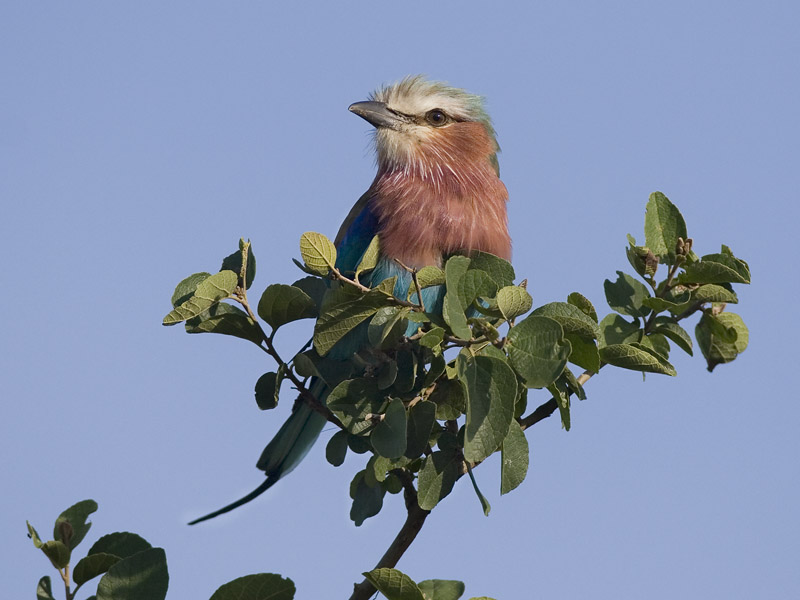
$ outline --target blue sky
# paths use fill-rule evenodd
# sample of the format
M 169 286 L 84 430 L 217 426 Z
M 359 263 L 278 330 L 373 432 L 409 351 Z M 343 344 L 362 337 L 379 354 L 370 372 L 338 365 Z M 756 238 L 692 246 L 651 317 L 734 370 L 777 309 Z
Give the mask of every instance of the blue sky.
M 297 278 L 298 236 L 307 229 L 333 234 L 374 174 L 367 124 L 346 110 L 377 86 L 419 72 L 486 96 L 502 146 L 501 173 L 511 195 L 509 211 L 515 266 L 539 306 L 580 290 L 605 314 L 602 280 L 625 268 L 625 233 L 641 238 L 647 194 L 661 189 L 681 208 L 699 254 L 716 252 L 723 242 L 751 264 L 753 286 L 740 290 L 738 311 L 750 328 L 750 348 L 734 363 L 707 374 L 702 359 L 673 354 L 677 379 L 606 370 L 588 384 L 589 399 L 575 405 L 570 433 L 549 419 L 530 430 L 531 470 L 522 488 L 500 499 L 497 459 L 475 472 L 494 509 L 487 519 L 465 480 L 437 509 L 399 568 L 418 580 L 434 577 L 465 580 L 468 596 L 594 598 L 785 598 L 800 595 L 800 487 L 797 425 L 800 414 L 794 385 L 797 203 L 800 9 L 792 2 L 437 3 L 107 3 L 4 2 L 0 7 L 0 176 L 3 309 L 0 440 L 4 482 L 0 502 L 4 597 L 32 597 L 39 576 L 52 570 L 25 538 L 25 518 L 45 532 L 62 508 L 89 496 L 101 504 L 87 542 L 108 531 L 133 530 L 166 549 L 171 573 L 170 598 L 207 598 L 222 583 L 247 573 L 278 572 L 296 581 L 299 598 L 343 597 L 380 556 L 405 517 L 400 498 L 389 498 L 382 514 L 356 529 L 349 520 L 348 483 L 363 461 L 352 454 L 338 470 L 324 462 L 324 438 L 292 476 L 243 509 L 198 527 L 184 523 L 239 496 L 262 481 L 253 463 L 291 405 L 288 391 L 276 413 L 258 412 L 251 392 L 257 376 L 271 368 L 260 352 L 237 339 L 190 335 L 160 325 L 175 284 L 191 272 L 215 269 L 242 236 L 251 239 L 259 262 L 255 290 Z M 282 331 L 281 346 L 288 355 L 308 338 L 307 326 Z

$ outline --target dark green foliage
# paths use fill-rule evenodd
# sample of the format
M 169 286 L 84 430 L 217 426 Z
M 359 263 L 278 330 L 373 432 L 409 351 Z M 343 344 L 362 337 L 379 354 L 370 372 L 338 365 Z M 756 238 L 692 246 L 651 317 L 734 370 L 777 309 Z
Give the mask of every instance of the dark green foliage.
M 300 239 L 301 267 L 308 275 L 291 285 L 269 284 L 258 303 L 258 314 L 273 331 L 269 337 L 254 320 L 241 282 L 253 282 L 248 267 L 255 261 L 250 244 L 241 241 L 239 257 L 227 256 L 220 274 L 196 273 L 178 284 L 172 299 L 175 308 L 165 319 L 165 325 L 188 318 L 187 331 L 232 334 L 271 350 L 271 337 L 280 326 L 295 320 L 316 316 L 312 347 L 259 378 L 255 398 L 262 409 L 275 407 L 282 378 L 291 378 L 295 388 L 311 375 L 322 378 L 331 390 L 325 405 L 343 429 L 331 438 L 325 453 L 333 466 L 342 464 L 349 449 L 375 459 L 351 484 L 352 516 L 358 524 L 381 509 L 385 486 L 390 470 L 398 469 L 417 484 L 420 506 L 429 510 L 448 494 L 457 480 L 496 451 L 502 451 L 501 493 L 520 485 L 528 469 L 528 449 L 525 439 L 527 388 L 541 389 L 540 404 L 550 400 L 559 412 L 564 429 L 570 429 L 571 396 L 586 397 L 582 384 L 605 365 L 644 372 L 675 375 L 669 356 L 672 344 L 691 355 L 694 343 L 680 321 L 698 312 L 703 313 L 695 334 L 709 368 L 732 360 L 747 347 L 747 331 L 739 316 L 723 312 L 723 304 L 738 301 L 731 284 L 750 282 L 749 267 L 724 245 L 719 253 L 696 257 L 681 213 L 661 192 L 654 192 L 647 203 L 644 246 L 629 235 L 626 253 L 635 275 L 619 271 L 603 285 L 611 312 L 598 322 L 597 310 L 585 296 L 574 291 L 565 302 L 549 302 L 535 309 L 525 284 L 514 285 L 514 268 L 500 258 L 481 252 L 450 256 L 442 267 L 428 266 L 414 273 L 416 281 L 405 298 L 393 298 L 394 277 L 368 290 L 357 280 L 360 274 L 374 269 L 380 256 L 379 238 L 374 238 L 354 273 L 341 273 L 335 268 L 336 248 L 322 233 L 306 232 Z M 431 314 L 417 302 L 417 288 L 445 285 L 442 316 Z M 363 349 L 343 361 L 338 350 L 346 344 Z M 579 379 L 566 367 L 569 362 L 585 370 Z M 220 302 L 228 297 L 242 303 L 245 310 Z
M 268 410 L 276 407 L 278 402 L 279 392 L 280 387 L 279 374 L 275 372 L 269 372 L 262 375 L 257 381 L 255 387 L 255 397 L 257 405 L 261 410 Z
M 67 600 L 72 600 L 79 588 L 92 579 L 102 575 L 98 583 L 96 596 L 97 600 L 138 600 L 142 598 L 162 600 L 167 596 L 168 576 L 166 557 L 163 549 L 153 547 L 138 535 L 129 533 L 113 533 L 101 537 L 89 550 L 88 555 L 80 559 L 71 571 L 74 589 L 66 589 Z M 91 525 L 87 520 L 88 516 L 97 510 L 97 503 L 92 500 L 84 500 L 63 511 L 54 524 L 54 539 L 43 543 L 35 529 L 28 523 L 29 534 L 36 548 L 41 549 L 54 567 L 63 574 L 69 571 L 69 565 L 72 561 L 72 552 L 84 538 Z M 53 600 L 50 577 L 40 578 L 37 588 L 37 600 Z
M 292 580 L 276 574 L 262 573 L 238 578 L 225 584 L 216 590 L 209 600 L 292 600 L 295 596 L 295 586 Z
M 407 575 L 396 569 L 386 568 L 379 568 L 363 574 L 370 583 L 388 600 L 459 600 L 465 592 L 465 585 L 462 581 L 436 579 L 426 580 L 416 583 Z M 485 596 L 469 598 L 471 600 L 493 600 Z
M 245 242 L 244 239 L 239 239 L 239 249 L 222 260 L 220 271 L 230 270 L 240 275 L 240 279 L 237 284 L 241 286 L 244 281 L 245 288 L 250 289 L 256 274 L 256 260 L 249 242 Z
M 642 247 L 629 235 L 625 252 L 634 274 L 619 271 L 602 286 L 611 312 L 599 320 L 597 310 L 583 294 L 572 292 L 566 302 L 552 301 L 535 308 L 525 281 L 515 284 L 514 268 L 501 258 L 478 252 L 448 257 L 444 264 L 412 271 L 413 284 L 404 298 L 394 298 L 395 277 L 367 289 L 358 277 L 374 269 L 380 257 L 380 241 L 375 237 L 354 272 L 342 273 L 336 268 L 336 247 L 325 235 L 308 231 L 300 239 L 302 262 L 294 261 L 308 275 L 290 285 L 269 284 L 256 309 L 270 334 L 257 321 L 246 295 L 255 261 L 249 242 L 241 242 L 239 257 L 227 256 L 219 274 L 197 273 L 179 283 L 172 298 L 173 309 L 163 321 L 167 325 L 187 320 L 187 331 L 221 333 L 253 341 L 279 363 L 276 369 L 261 376 L 256 385 L 256 400 L 261 409 L 276 406 L 281 380 L 287 379 L 309 399 L 309 377 L 321 378 L 331 392 L 315 407 L 341 429 L 330 437 L 325 454 L 331 465 L 340 466 L 349 452 L 366 455 L 365 466 L 350 483 L 351 518 L 357 526 L 380 511 L 386 494 L 403 492 L 407 503 L 429 512 L 448 495 L 461 477 L 468 474 L 486 515 L 490 505 L 479 489 L 472 470 L 497 451 L 501 451 L 501 495 L 523 483 L 530 463 L 525 429 L 558 410 L 564 430 L 571 429 L 572 398 L 585 399 L 584 383 L 606 366 L 674 376 L 677 372 L 669 360 L 673 345 L 691 356 L 695 345 L 682 321 L 699 313 L 694 336 L 709 369 L 734 359 L 747 347 L 748 332 L 740 316 L 723 311 L 726 304 L 739 302 L 732 285 L 750 283 L 749 266 L 724 245 L 719 253 L 696 256 L 681 213 L 663 193 L 654 192 L 647 203 Z M 418 585 L 394 569 L 376 569 L 366 576 L 388 599 L 455 600 L 463 594 L 462 583 L 433 579 Z M 316 318 L 312 345 L 284 363 L 271 342 L 278 327 L 303 318 Z M 436 285 L 445 286 L 441 315 L 420 304 L 417 290 Z M 81 577 L 119 566 L 108 557 L 123 556 L 110 549 L 81 566 Z M 63 562 L 66 547 L 51 546 L 48 555 L 56 562 Z M 250 590 L 268 579 L 232 581 Z M 275 598 L 292 598 L 295 589 L 283 583 L 287 591 L 275 591 Z M 569 363 L 585 370 L 578 376 L 567 367 Z M 223 300 L 239 301 L 244 311 Z M 348 356 L 342 349 L 352 347 L 357 353 Z

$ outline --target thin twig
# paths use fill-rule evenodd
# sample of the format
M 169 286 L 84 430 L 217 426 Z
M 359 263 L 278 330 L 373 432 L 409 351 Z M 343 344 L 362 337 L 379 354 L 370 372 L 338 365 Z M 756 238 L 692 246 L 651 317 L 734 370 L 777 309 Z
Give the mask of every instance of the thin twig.
M 353 279 L 348 278 L 340 272 L 338 268 L 334 267 L 330 267 L 330 272 L 334 280 L 340 281 L 348 284 L 356 288 L 363 293 L 368 293 L 376 289 L 368 287 Z M 391 294 L 386 294 L 386 300 L 390 303 L 409 308 L 418 312 L 424 312 L 419 305 L 401 299 Z
M 416 290 L 418 301 L 418 305 L 421 312 L 425 312 L 425 308 L 423 300 L 421 291 L 421 287 L 418 280 L 417 274 L 418 272 L 416 268 L 409 267 L 400 260 L 396 258 L 394 260 L 404 269 L 411 274 L 414 285 Z

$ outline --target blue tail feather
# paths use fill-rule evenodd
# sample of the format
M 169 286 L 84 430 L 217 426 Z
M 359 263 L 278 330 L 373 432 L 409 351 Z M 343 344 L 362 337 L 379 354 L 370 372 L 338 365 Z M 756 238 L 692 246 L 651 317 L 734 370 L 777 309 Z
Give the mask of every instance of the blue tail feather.
M 265 472 L 267 479 L 253 491 L 236 501 L 207 515 L 194 520 L 188 524 L 192 525 L 219 516 L 247 503 L 259 496 L 292 470 L 301 462 L 315 442 L 326 422 L 325 417 L 310 407 L 305 401 L 298 398 L 289 417 L 265 448 L 256 466 Z M 329 392 L 326 384 L 320 378 L 314 378 L 311 383 L 310 391 L 323 403 Z

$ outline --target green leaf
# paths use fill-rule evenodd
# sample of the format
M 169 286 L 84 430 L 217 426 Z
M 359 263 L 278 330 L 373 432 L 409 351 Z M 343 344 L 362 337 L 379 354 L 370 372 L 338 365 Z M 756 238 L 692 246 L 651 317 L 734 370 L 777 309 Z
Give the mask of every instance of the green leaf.
M 373 288 L 374 293 L 381 297 L 393 297 L 394 291 L 395 285 L 396 287 L 397 276 L 392 276 L 392 277 L 385 279 L 375 286 Z
M 357 454 L 364 454 L 372 451 L 372 448 L 368 440 L 368 438 L 352 434 L 348 434 L 347 440 L 348 442 L 348 448 L 353 452 Z
M 90 554 L 79 561 L 73 571 L 73 579 L 76 585 L 81 585 L 95 577 L 107 572 L 109 568 L 121 560 L 120 556 L 104 553 L 97 553 L 95 554 Z
M 611 313 L 603 318 L 599 324 L 600 334 L 598 338 L 598 344 L 600 347 L 617 344 L 624 344 L 641 341 L 642 331 L 637 322 L 629 322 L 619 315 L 614 313 Z
M 239 243 L 239 250 L 226 257 L 223 261 L 221 266 L 220 271 L 228 270 L 232 271 L 238 275 L 242 270 L 242 256 L 245 243 L 244 239 L 240 238 Z M 246 278 L 245 284 L 246 289 L 250 289 L 255 277 L 256 271 L 256 261 L 252 249 L 252 245 L 247 241 L 248 252 Z
M 436 404 L 430 401 L 419 401 L 410 408 L 408 412 L 407 437 L 407 443 L 405 452 L 405 456 L 409 458 L 415 458 L 423 453 L 428 444 L 429 439 L 435 422 Z
M 26 522 L 28 533 L 28 537 L 31 538 L 35 548 L 40 549 L 42 548 L 43 544 L 40 537 L 38 533 L 32 525 L 27 521 Z
M 395 459 L 400 457 L 405 453 L 407 445 L 407 417 L 405 408 L 402 400 L 395 399 L 389 401 L 384 413 L 383 418 L 376 426 L 370 436 L 370 441 L 377 454 L 386 458 Z
M 556 401 L 559 411 L 562 425 L 566 431 L 569 431 L 571 427 L 570 404 L 569 396 L 564 386 L 557 384 L 560 382 L 555 382 L 546 388 L 552 393 L 552 398 Z
M 319 277 L 320 275 L 314 271 L 310 269 L 305 265 L 296 259 L 292 258 L 293 263 L 301 270 L 306 273 L 312 276 Z M 327 276 L 327 273 L 324 275 Z
M 436 418 L 442 420 L 449 420 L 456 419 L 466 411 L 466 397 L 464 388 L 458 380 L 447 380 L 439 381 L 429 399 L 436 404 Z
M 651 296 L 646 286 L 631 276 L 621 271 L 617 271 L 618 277 L 616 281 L 605 280 L 604 287 L 606 298 L 609 305 L 612 309 L 624 315 L 636 317 L 645 317 L 650 313 L 650 309 L 643 304 L 643 300 Z
M 396 569 L 384 568 L 379 568 L 363 574 L 372 585 L 382 593 L 389 600 L 427 600 L 423 597 L 422 592 L 411 578 Z
M 642 338 L 641 344 L 653 350 L 663 357 L 663 358 L 668 360 L 669 356 L 670 348 L 669 342 L 663 334 L 652 332 Z
M 70 550 L 75 548 L 83 539 L 88 532 L 91 526 L 91 522 L 87 522 L 88 516 L 97 511 L 98 507 L 97 503 L 93 500 L 89 499 L 77 503 L 62 512 L 56 520 L 54 527 L 54 539 L 61 541 L 67 545 Z M 63 525 L 65 522 L 69 524 L 69 528 Z
M 458 292 L 461 279 L 465 276 L 471 260 L 463 256 L 452 256 L 445 265 L 446 283 L 447 290 L 443 303 L 443 318 L 457 337 L 467 340 L 471 339 L 472 333 L 468 326 L 465 311 L 466 307 L 462 303 Z
M 490 504 L 484 495 L 483 495 L 478 486 L 472 470 L 468 462 L 467 465 L 467 471 L 475 492 L 478 498 L 485 516 L 489 516 L 491 509 Z
M 507 434 L 502 443 L 501 450 L 501 495 L 511 491 L 520 485 L 526 476 L 529 464 L 529 447 L 526 437 L 519 424 L 516 420 L 512 420 Z
M 652 278 L 655 274 L 659 263 L 659 259 L 653 253 L 649 248 L 636 245 L 635 240 L 632 236 L 628 235 L 629 246 L 626 250 L 626 254 L 630 264 L 640 276 Z
M 517 395 L 516 376 L 507 363 L 494 357 L 484 356 L 468 357 L 464 354 L 460 354 L 457 361 L 459 379 L 463 382 L 466 390 L 467 410 L 464 451 L 465 458 L 471 462 L 480 462 L 497 450 L 507 434 L 510 423 L 513 419 L 514 407 Z
M 369 486 L 365 477 L 365 471 L 362 470 L 356 474 L 350 485 L 350 496 L 353 500 L 350 513 L 350 517 L 356 526 L 360 526 L 367 518 L 377 515 L 381 509 L 385 492 L 380 485 Z
M 417 280 L 421 289 L 438 285 L 444 285 L 446 280 L 444 271 L 438 267 L 432 266 L 425 266 L 417 272 Z M 414 284 L 409 287 L 408 299 L 415 293 L 416 291 Z
M 596 324 L 598 321 L 597 313 L 592 303 L 584 296 L 577 292 L 573 292 L 568 295 L 567 302 L 581 310 L 586 315 L 592 319 Z
M 417 369 L 417 356 L 410 348 L 399 349 L 396 355 L 396 360 L 398 371 L 393 388 L 395 392 L 402 394 L 408 393 L 412 391 L 415 382 Z
M 212 306 L 198 316 L 186 321 L 186 331 L 191 334 L 206 333 L 213 333 L 233 336 L 250 341 L 259 346 L 263 339 L 262 333 L 256 324 L 244 311 L 230 304 L 221 302 Z
M 295 356 L 292 360 L 296 373 L 302 377 L 317 376 L 326 382 L 331 389 L 346 379 L 350 377 L 353 371 L 353 364 L 348 360 L 338 360 L 328 357 L 320 357 L 314 348 L 312 348 L 304 352 Z
M 729 284 L 706 284 L 699 287 L 692 292 L 692 301 L 703 303 L 710 302 L 722 302 L 732 304 L 738 303 L 738 297 Z
M 453 580 L 430 579 L 422 581 L 417 584 L 419 589 L 423 592 L 426 600 L 458 600 L 463 594 L 465 590 L 464 582 Z
M 600 349 L 600 355 L 602 360 L 607 363 L 619 367 L 638 371 L 664 374 L 673 376 L 677 374 L 673 366 L 654 350 L 639 343 L 611 344 Z
M 369 271 L 375 268 L 377 265 L 380 254 L 380 245 L 379 236 L 375 235 L 372 239 L 369 245 L 362 256 L 361 260 L 356 269 L 355 276 L 357 281 L 360 274 L 364 271 Z
M 258 573 L 237 578 L 221 586 L 215 591 L 210 600 L 294 600 L 296 590 L 294 582 L 288 578 L 284 578 L 277 574 L 265 573 Z
M 406 318 L 411 309 L 407 307 L 391 306 L 386 306 L 379 309 L 372 318 L 368 327 L 368 338 L 371 345 L 377 348 L 382 348 L 387 349 L 395 347 L 406 331 L 408 322 Z
M 301 290 L 312 299 L 316 307 L 316 313 L 318 314 L 321 308 L 324 296 L 328 292 L 329 288 L 326 281 L 317 276 L 307 276 L 294 282 L 291 286 Z
M 369 460 L 365 469 L 365 478 L 370 479 L 370 485 L 373 485 L 372 482 L 373 478 L 376 484 L 385 481 L 388 472 L 392 468 L 393 460 L 381 456 L 373 455 Z
M 528 396 L 528 388 L 524 386 L 524 382 L 518 376 L 518 395 L 515 404 L 514 418 L 517 419 L 521 418 L 527 408 Z
M 486 272 L 492 279 L 495 283 L 498 289 L 504 287 L 512 285 L 515 278 L 515 273 L 511 264 L 505 260 L 492 254 L 478 251 L 474 251 L 469 254 L 470 261 L 469 268 L 473 270 L 478 270 Z
M 97 594 L 97 600 L 141 600 L 145 598 L 149 600 L 163 600 L 166 596 L 169 579 L 165 551 L 161 548 L 149 548 L 121 560 L 109 568 L 98 583 Z
M 51 581 L 49 576 L 43 576 L 39 581 L 37 585 L 36 595 L 38 600 L 55 600 L 52 594 L 52 588 Z
M 598 373 L 600 368 L 600 359 L 597 345 L 594 340 L 586 340 L 575 334 L 568 334 L 564 336 L 571 346 L 571 351 L 568 361 L 593 373 Z
M 328 309 L 320 315 L 315 325 L 314 338 L 314 344 L 318 353 L 323 356 L 329 352 L 332 347 L 350 331 L 377 312 L 382 306 L 386 306 L 388 302 L 387 296 L 378 290 L 373 290 L 356 300 L 340 304 Z
M 337 253 L 334 244 L 325 236 L 319 233 L 313 232 L 306 232 L 301 236 L 300 243 L 300 248 L 301 256 L 307 268 L 312 272 L 318 275 L 326 276 L 331 268 L 335 266 Z
M 269 410 L 276 407 L 279 399 L 280 383 L 278 379 L 278 373 L 274 372 L 268 372 L 260 376 L 255 385 L 255 397 L 258 408 L 262 410 Z M 282 382 L 283 377 L 279 378 Z
M 599 329 L 595 320 L 588 316 L 577 307 L 567 303 L 559 302 L 554 302 L 542 306 L 534 310 L 532 315 L 548 317 L 560 323 L 565 334 L 574 334 L 586 340 L 592 340 L 597 338 L 599 334 Z
M 676 206 L 661 192 L 654 192 L 650 196 L 646 209 L 645 224 L 645 244 L 663 262 L 670 265 L 675 263 L 677 241 L 679 237 L 685 240 L 687 236 L 687 231 L 685 221 Z
M 212 275 L 206 272 L 201 272 L 190 275 L 179 283 L 176 287 L 171 300 L 172 307 L 176 307 L 188 300 L 193 296 L 199 284 Z
M 712 311 L 706 311 L 702 318 L 709 328 L 713 336 L 723 343 L 736 343 L 739 334 L 735 328 L 729 326 Z
M 581 400 L 585 400 L 587 396 L 583 387 L 578 381 L 578 380 L 569 368 L 566 368 L 559 378 L 558 383 L 563 384 L 568 394 L 574 394 Z
M 348 432 L 341 430 L 333 434 L 326 447 L 326 458 L 329 463 L 334 466 L 340 466 L 344 462 L 348 446 Z
M 163 319 L 163 325 L 173 325 L 197 316 L 218 302 L 231 296 L 237 285 L 238 275 L 232 271 L 225 270 L 210 276 L 202 281 L 197 287 L 193 296 L 178 306 Z
M 143 538 L 136 534 L 127 532 L 116 532 L 102 536 L 96 541 L 90 549 L 88 555 L 95 554 L 105 553 L 125 558 L 151 548 L 151 545 Z
M 498 308 L 505 319 L 509 321 L 529 311 L 532 306 L 532 298 L 525 288 L 511 285 L 501 288 L 497 293 L 496 300 Z
M 685 272 L 678 276 L 677 281 L 681 283 L 690 283 L 713 284 L 735 283 L 750 284 L 750 270 L 746 262 L 736 258 L 724 245 L 723 249 L 728 251 L 716 254 L 704 255 L 699 262 L 692 263 L 685 266 Z
M 302 319 L 316 317 L 317 311 L 315 303 L 302 289 L 284 284 L 272 284 L 266 288 L 260 299 L 257 310 L 260 317 L 275 329 L 287 323 Z
M 446 362 L 440 348 L 436 347 L 433 351 L 430 363 L 426 374 L 421 385 L 422 388 L 427 388 L 435 383 L 442 375 L 446 370 Z
M 741 317 L 737 314 L 724 312 L 714 316 L 705 312 L 695 328 L 695 335 L 701 351 L 707 362 L 707 370 L 712 371 L 717 365 L 733 361 L 738 355 L 746 349 L 749 341 L 749 332 Z M 720 329 L 720 325 L 733 334 L 727 338 L 734 337 L 734 341 L 725 341 L 722 336 L 714 333 Z
M 419 340 L 420 345 L 428 348 L 435 349 L 440 345 L 444 338 L 444 329 L 438 327 L 434 327 L 424 334 Z
M 676 314 L 680 313 L 687 309 L 691 303 L 691 294 L 686 290 L 673 289 L 662 297 L 652 297 L 644 298 L 642 302 L 645 306 L 657 312 L 668 310 Z
M 461 306 L 465 309 L 469 307 L 478 298 L 483 296 L 488 297 L 494 297 L 497 293 L 498 288 L 490 276 L 483 271 L 470 269 L 458 280 L 457 289 Z
M 380 365 L 376 374 L 376 379 L 378 390 L 387 390 L 393 385 L 397 378 L 398 370 L 398 365 L 396 360 L 392 360 L 390 359 Z
M 506 347 L 511 364 L 525 381 L 527 387 L 539 388 L 546 387 L 560 375 L 566 365 L 571 350 L 570 343 L 564 339 L 562 326 L 556 321 L 548 317 L 530 315 L 509 330 Z
M 384 398 L 377 388 L 377 382 L 373 379 L 358 378 L 344 381 L 335 387 L 328 396 L 327 404 L 331 411 L 341 420 L 343 425 L 352 433 L 358 433 L 364 429 L 364 421 L 367 416 L 380 413 L 384 403 Z
M 461 462 L 454 450 L 442 450 L 434 452 L 426 457 L 418 476 L 418 502 L 420 507 L 425 510 L 431 510 L 445 497 L 450 493 L 458 476 Z
M 51 562 L 56 569 L 61 569 L 70 563 L 71 552 L 68 546 L 61 541 L 51 540 L 42 545 L 41 549 Z
M 670 339 L 691 356 L 693 355 L 692 340 L 688 333 L 675 321 L 667 317 L 657 317 L 655 320 L 655 326 L 652 333 L 658 333 L 663 335 Z

